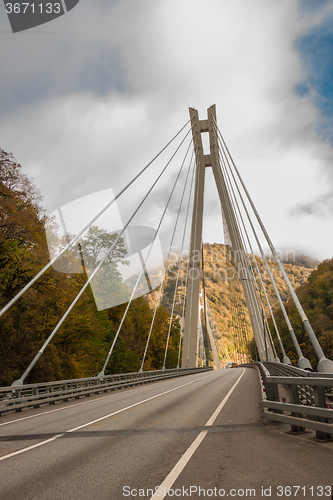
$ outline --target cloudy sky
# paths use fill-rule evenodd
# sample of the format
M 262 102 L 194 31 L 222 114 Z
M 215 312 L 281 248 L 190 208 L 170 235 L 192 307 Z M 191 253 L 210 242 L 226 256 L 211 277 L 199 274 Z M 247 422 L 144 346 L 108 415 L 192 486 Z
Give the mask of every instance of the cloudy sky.
M 13 35 L 2 2 L 0 17 L 0 147 L 14 154 L 26 173 L 33 177 L 44 197 L 43 203 L 48 213 L 76 198 L 109 188 L 117 192 L 151 159 L 188 120 L 188 106 L 197 107 L 201 119 L 206 117 L 206 108 L 216 103 L 219 126 L 268 230 L 277 248 L 300 250 L 319 259 L 331 258 L 333 254 L 333 120 L 333 2 L 322 0 L 80 0 L 79 4 L 65 15 L 47 24 Z M 210 172 L 207 172 L 207 202 L 205 208 L 204 242 L 223 241 L 220 211 Z M 164 182 L 151 202 L 145 223 L 154 225 L 168 183 Z M 137 200 L 140 189 L 136 189 L 130 197 Z M 119 208 L 126 213 L 126 201 Z

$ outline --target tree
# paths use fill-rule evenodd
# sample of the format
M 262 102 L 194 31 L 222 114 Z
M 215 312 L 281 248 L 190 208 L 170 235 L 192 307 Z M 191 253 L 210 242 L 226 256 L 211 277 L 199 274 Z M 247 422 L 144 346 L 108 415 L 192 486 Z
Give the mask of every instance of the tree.
M 132 301 L 119 336 L 120 342 L 124 342 L 131 352 L 136 354 L 140 361 L 138 368 L 140 367 L 148 336 L 153 316 L 153 311 L 149 306 L 147 301 L 144 297 L 140 297 Z M 163 363 L 169 324 L 170 313 L 164 307 L 158 306 L 144 365 L 144 370 L 161 370 Z M 169 368 L 175 368 L 177 364 L 180 330 L 179 319 L 173 318 L 172 322 L 166 367 Z M 116 331 L 125 310 L 125 305 L 121 305 L 108 310 L 108 314 L 112 327 Z M 112 356 L 109 364 L 112 366 Z
M 0 306 L 5 305 L 49 260 L 44 227 L 45 217 L 39 204 L 41 197 L 30 179 L 23 173 L 21 168 L 12 155 L 0 149 L 0 195 L 1 199 L 0 212 Z M 84 284 L 84 275 L 60 273 L 51 268 L 0 318 L 0 383 L 5 386 L 20 377 L 43 343 Z M 110 327 L 106 312 L 96 310 L 91 290 L 88 288 L 31 373 L 27 381 L 43 381 L 97 374 L 105 358 L 103 341 L 109 333 Z
M 82 240 L 81 245 L 84 255 L 85 265 L 91 269 L 94 269 L 101 261 L 105 257 L 104 264 L 113 264 L 120 262 L 126 266 L 130 263 L 124 259 L 128 253 L 122 237 L 118 239 L 118 233 L 109 234 L 106 230 L 102 229 L 97 226 L 91 226 Z
M 127 253 L 123 238 L 119 238 L 117 233 L 111 234 L 106 231 L 95 226 L 91 226 L 82 240 L 80 244 L 80 248 L 83 264 L 89 276 L 100 266 L 93 278 L 92 286 L 96 302 L 99 309 L 106 309 L 128 301 L 130 297 L 130 289 L 122 282 L 122 276 L 118 269 L 118 264 L 129 265 L 128 261 L 124 259 Z
M 4 306 L 49 260 L 45 231 L 46 219 L 40 206 L 40 196 L 32 181 L 26 176 L 12 155 L 0 149 L 0 307 Z M 68 265 L 68 272 L 59 272 L 51 267 L 0 319 L 0 385 L 9 385 L 20 377 L 83 286 L 87 279 L 85 274 L 71 272 L 76 266 Z M 93 376 L 97 375 L 102 368 L 125 309 L 125 303 L 106 310 L 97 310 L 91 288 L 88 286 L 26 380 L 27 383 Z M 106 372 L 113 373 L 136 371 L 140 366 L 153 313 L 145 298 L 141 297 L 132 302 Z M 128 292 L 116 267 L 119 262 L 126 265 L 126 249 L 121 238 L 106 260 L 107 266 L 101 268 L 102 291 L 115 294 L 123 303 L 127 300 Z M 93 226 L 81 242 L 81 248 L 93 268 L 118 237 Z M 162 356 L 166 335 L 168 320 L 163 308 L 159 308 L 152 337 L 152 346 L 144 369 L 160 369 Z M 170 366 L 175 367 L 174 354 L 177 343 L 175 333 L 177 326 L 172 325 L 170 346 Z M 54 244 L 60 246 L 62 242 L 57 238 L 55 226 L 52 221 L 54 234 Z M 73 249 L 66 257 L 67 261 L 78 259 Z
M 31 264 L 31 253 L 40 247 L 44 217 L 38 203 L 41 198 L 39 192 L 33 185 L 31 180 L 21 172 L 21 167 L 15 160 L 13 156 L 0 149 L 0 197 L 1 201 L 0 218 L 0 268 L 3 272 L 0 287 L 0 291 L 5 298 L 10 297 L 20 289 L 31 279 L 33 271 Z
M 333 258 L 322 262 L 310 275 L 307 282 L 297 289 L 297 294 L 325 354 L 329 359 L 333 359 Z M 318 360 L 293 301 L 289 300 L 286 305 L 286 309 L 290 320 L 303 353 L 305 357 L 309 358 L 313 368 L 317 365 Z M 282 314 L 281 310 L 277 309 L 274 313 L 277 324 L 287 355 L 291 354 L 293 363 L 297 366 L 297 357 L 292 354 L 295 350 Z

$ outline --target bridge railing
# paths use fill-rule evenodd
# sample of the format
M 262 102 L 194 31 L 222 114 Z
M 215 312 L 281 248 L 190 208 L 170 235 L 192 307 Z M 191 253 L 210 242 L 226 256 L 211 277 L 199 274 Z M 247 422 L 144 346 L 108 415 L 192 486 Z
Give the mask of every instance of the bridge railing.
M 137 385 L 154 382 L 160 380 L 212 370 L 212 367 L 202 367 L 198 368 L 168 369 L 162 370 L 138 372 L 93 377 L 23 385 L 13 387 L 9 386 L 0 388 L 0 415 L 5 412 L 12 411 L 21 411 L 25 407 L 32 407 L 37 408 L 44 404 L 54 404 L 59 401 L 67 401 L 70 399 L 78 399 L 83 396 L 87 397 L 91 395 Z
M 316 430 L 316 439 L 333 439 L 333 374 L 321 373 L 314 373 L 290 366 L 272 362 L 263 363 L 254 363 L 246 366 L 254 366 L 258 368 L 261 374 L 267 397 L 263 400 L 264 412 L 266 419 L 291 424 L 291 433 L 303 433 L 307 429 Z

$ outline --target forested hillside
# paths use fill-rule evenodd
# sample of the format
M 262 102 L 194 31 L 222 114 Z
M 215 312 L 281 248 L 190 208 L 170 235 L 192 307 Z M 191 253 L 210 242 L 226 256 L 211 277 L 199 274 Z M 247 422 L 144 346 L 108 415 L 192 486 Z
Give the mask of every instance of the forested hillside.
M 239 362 L 253 346 L 253 338 L 249 315 L 246 306 L 241 284 L 238 278 L 237 267 L 230 247 L 222 244 L 211 244 L 205 243 L 203 247 L 204 277 L 207 303 L 224 343 L 231 357 L 236 356 Z M 296 289 L 306 283 L 308 277 L 313 270 L 312 266 L 316 264 L 315 260 L 302 255 L 294 255 L 290 253 L 288 262 L 283 263 L 291 282 Z M 264 264 L 263 259 L 256 257 L 257 262 L 272 308 L 276 308 L 279 304 Z M 169 270 L 167 283 L 164 289 L 163 304 L 170 309 L 173 300 L 177 269 L 175 264 Z M 181 317 L 183 308 L 185 271 L 186 263 L 184 262 L 181 269 L 180 279 L 176 296 L 175 313 Z M 289 297 L 287 286 L 274 262 L 269 259 L 269 264 L 277 284 L 282 299 L 285 303 Z M 262 298 L 268 318 L 269 313 L 263 293 Z M 224 356 L 221 350 L 222 346 L 218 347 L 223 361 Z
M 24 173 L 12 155 L 0 149 L 0 308 L 4 305 L 34 277 L 49 260 L 45 231 L 46 219 L 40 204 L 41 198 L 33 182 Z M 74 272 L 59 272 L 51 268 L 0 318 L 0 385 L 7 385 L 20 377 L 86 281 L 87 274 Z M 25 382 L 56 380 L 97 375 L 102 368 L 126 307 L 126 303 L 106 310 L 97 311 L 90 285 L 82 296 L 49 345 Z M 251 346 L 251 326 L 235 264 L 230 247 L 219 244 L 204 244 L 203 261 L 207 308 L 210 310 L 228 352 L 244 355 Z M 310 267 L 317 264 L 310 258 L 300 255 L 291 260 L 290 255 L 285 268 L 327 356 L 333 358 L 333 260 L 323 262 L 315 271 Z M 176 296 L 175 287 L 178 266 L 176 262 L 169 267 L 160 308 L 158 307 L 144 369 L 158 369 L 162 367 L 172 305 L 175 296 L 174 316 L 166 366 L 172 368 L 177 364 L 180 323 L 184 308 L 186 262 L 182 262 Z M 147 296 L 136 299 L 131 305 L 105 373 L 136 372 L 140 367 L 158 293 L 155 291 Z M 316 360 L 295 308 L 290 302 L 287 287 L 275 265 L 270 262 L 276 281 L 305 355 L 309 357 L 315 367 Z M 87 264 L 94 268 L 103 245 L 115 238 L 93 226 L 80 244 L 88 257 Z M 294 350 L 281 313 L 276 311 L 277 323 L 289 357 L 295 362 Z M 256 258 L 273 308 L 278 310 L 278 303 L 262 260 Z M 106 278 L 115 281 L 118 293 L 125 293 L 115 264 Z M 113 258 L 127 259 L 121 240 L 113 254 Z
M 253 345 L 253 337 L 248 313 L 240 282 L 238 278 L 236 265 L 230 247 L 220 244 L 207 244 L 203 245 L 204 265 L 204 277 L 207 302 L 230 356 L 235 356 L 240 360 L 248 349 L 252 349 L 252 359 L 255 355 Z M 324 351 L 328 358 L 333 359 L 333 259 L 324 261 L 320 264 L 310 257 L 295 254 L 292 259 L 290 253 L 288 262 L 284 262 L 284 267 Z M 311 344 L 305 331 L 296 308 L 290 298 L 287 286 L 275 263 L 269 259 L 269 264 L 273 273 L 281 298 L 284 303 L 294 330 L 305 356 L 309 358 L 315 368 L 318 361 Z M 297 366 L 297 356 L 269 277 L 262 258 L 255 257 L 260 270 L 286 352 L 291 361 Z M 172 266 L 168 274 L 168 281 L 164 290 L 163 304 L 170 309 L 174 294 L 177 266 Z M 179 286 L 176 295 L 175 313 L 181 317 L 183 308 L 185 269 L 186 263 L 184 262 L 181 269 Z M 272 336 L 279 356 L 282 360 L 282 355 L 273 325 L 270 321 Z M 271 317 L 262 291 L 261 294 L 267 318 Z M 221 360 L 225 359 L 220 347 Z M 318 269 L 312 268 L 318 265 Z
M 45 217 L 40 205 L 41 198 L 32 181 L 25 175 L 13 156 L 0 149 L 0 306 L 2 307 L 36 275 L 49 260 L 44 227 Z M 86 281 L 86 274 L 58 272 L 51 268 L 0 318 L 0 385 L 7 385 L 20 377 Z M 125 304 L 103 311 L 97 310 L 91 290 L 89 285 L 25 382 L 55 380 L 97 375 L 102 368 L 125 309 Z M 139 370 L 153 313 L 144 297 L 133 301 L 117 342 L 106 373 L 128 372 Z M 161 306 L 157 312 L 144 369 L 160 369 L 162 365 L 170 314 Z M 179 331 L 179 324 L 176 320 L 172 323 L 170 347 L 167 360 L 167 367 L 175 367 L 177 362 Z M 92 239 L 88 237 L 85 242 L 91 245 Z
M 333 360 L 333 258 L 322 262 L 310 275 L 307 282 L 297 289 L 297 294 L 322 348 L 326 357 Z M 315 369 L 318 361 L 295 306 L 293 302 L 289 300 L 287 304 L 287 311 L 292 325 L 304 355 L 309 358 Z M 297 365 L 297 360 L 294 347 L 284 321 L 281 310 L 277 310 L 275 315 L 279 331 L 283 341 L 287 354 L 295 365 Z M 277 342 L 275 347 L 279 348 Z

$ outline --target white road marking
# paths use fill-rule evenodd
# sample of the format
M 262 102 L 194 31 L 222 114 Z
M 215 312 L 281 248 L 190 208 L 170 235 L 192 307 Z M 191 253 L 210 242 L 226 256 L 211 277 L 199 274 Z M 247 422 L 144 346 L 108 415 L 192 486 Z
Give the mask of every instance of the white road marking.
M 51 442 L 65 434 L 63 433 L 55 436 L 39 443 L 35 444 L 25 448 L 11 453 L 3 456 L 4 457 L 0 457 L 0 461 L 1 461 L 19 454 L 30 450 L 46 444 Z
M 2 461 L 9 458 L 41 446 L 49 443 L 57 439 L 62 436 L 66 433 L 70 433 L 78 430 L 111 417 L 127 410 L 135 407 L 164 395 L 170 393 L 179 389 L 197 382 L 198 381 L 213 375 L 213 374 L 208 375 L 210 376 L 205 376 L 182 385 L 151 397 L 133 404 L 104 416 L 64 432 L 46 440 L 30 446 L 0 457 L 0 461 Z
M 158 490 L 149 500 L 163 500 L 172 486 L 183 470 L 209 431 L 202 431 L 193 442 L 183 455 L 169 474 L 165 479 Z M 236 382 L 231 388 L 214 412 L 205 425 L 206 427 L 211 426 L 226 403 L 234 390 L 240 381 L 245 372 L 244 368 L 243 372 Z

